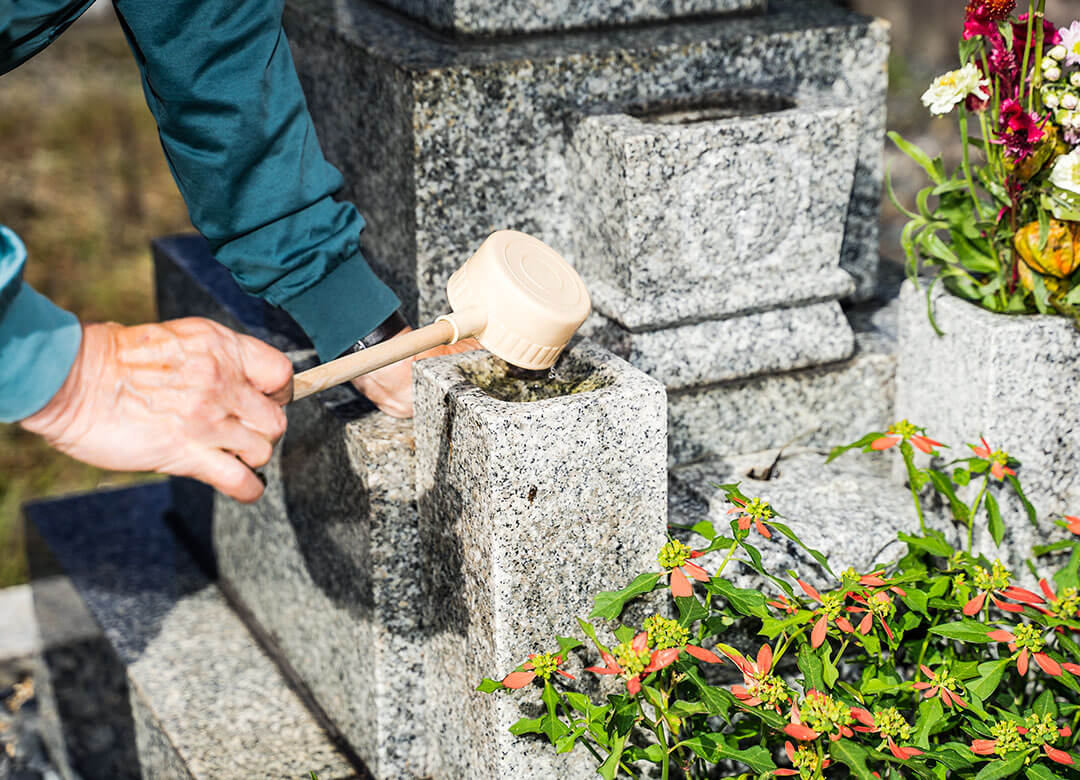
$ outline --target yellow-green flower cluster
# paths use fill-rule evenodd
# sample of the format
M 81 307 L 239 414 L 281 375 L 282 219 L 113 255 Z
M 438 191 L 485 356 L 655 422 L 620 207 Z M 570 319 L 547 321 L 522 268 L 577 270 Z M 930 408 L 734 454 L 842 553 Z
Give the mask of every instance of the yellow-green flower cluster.
M 816 751 L 805 745 L 801 744 L 795 748 L 790 758 L 793 767 L 799 771 L 801 777 L 811 777 L 816 773 L 820 766 L 821 760 Z
M 775 516 L 775 512 L 772 508 L 768 500 L 755 497 L 748 502 L 742 509 L 742 513 L 758 520 L 769 520 Z
M 666 543 L 662 548 L 657 557 L 660 564 L 666 569 L 670 569 L 681 566 L 687 562 L 691 555 L 691 549 L 681 541 L 673 539 Z
M 1007 720 L 999 720 L 991 726 L 991 733 L 996 742 L 994 751 L 999 757 L 1011 752 L 1016 752 L 1025 749 L 1024 739 L 1018 731 L 1015 723 Z
M 534 656 L 531 660 L 536 676 L 546 681 L 555 673 L 559 662 L 559 658 L 556 654 L 548 653 L 542 653 Z
M 772 707 L 779 703 L 787 702 L 790 698 L 788 686 L 782 679 L 774 675 L 766 674 L 756 680 L 747 686 L 748 692 L 762 701 L 764 705 Z
M 1076 588 L 1070 587 L 1062 590 L 1059 595 L 1057 600 L 1051 603 L 1051 608 L 1056 617 L 1067 620 L 1076 618 L 1078 610 L 1080 612 L 1080 593 Z
M 1045 645 L 1041 630 L 1034 626 L 1029 624 L 1020 624 L 1014 628 L 1013 633 L 1015 637 L 1015 642 L 1018 648 L 1023 649 L 1027 649 L 1033 653 L 1041 652 Z
M 988 571 L 982 567 L 977 567 L 974 571 L 974 581 L 975 587 L 979 590 L 1000 590 L 1010 586 L 1012 573 L 1004 567 L 1000 560 L 995 560 L 992 566 L 992 570 Z
M 1054 718 L 1051 714 L 1047 713 L 1041 716 L 1034 714 L 1027 716 L 1025 723 L 1027 730 L 1025 736 L 1029 743 L 1037 747 L 1047 744 L 1053 745 L 1060 735 L 1059 731 Z
M 684 646 L 689 639 L 689 631 L 684 627 L 674 620 L 656 615 L 645 620 L 642 628 L 647 632 L 649 645 L 656 650 L 660 650 Z
M 848 706 L 827 695 L 820 692 L 814 692 L 806 697 L 800 709 L 801 716 L 803 723 L 819 733 L 833 733 L 840 727 L 852 723 L 854 719 Z
M 833 620 L 841 615 L 843 611 L 845 603 L 845 594 L 841 592 L 829 592 L 822 595 L 822 609 L 829 620 Z
M 874 712 L 874 723 L 883 737 L 889 737 L 902 741 L 909 741 L 911 733 L 911 726 L 895 707 L 890 707 Z
M 627 677 L 634 677 L 641 674 L 649 662 L 651 653 L 648 648 L 638 650 L 633 647 L 631 642 L 624 642 L 615 647 L 611 652 Z

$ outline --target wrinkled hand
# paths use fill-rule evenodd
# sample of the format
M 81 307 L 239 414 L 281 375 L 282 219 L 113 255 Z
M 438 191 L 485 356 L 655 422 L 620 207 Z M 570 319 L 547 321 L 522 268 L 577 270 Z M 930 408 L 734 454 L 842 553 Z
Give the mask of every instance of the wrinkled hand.
M 55 448 L 77 459 L 106 469 L 150 471 L 195 478 L 240 501 L 252 502 L 263 493 L 263 484 L 251 470 L 265 465 L 287 424 L 283 410 L 265 396 L 286 386 L 292 375 L 291 363 L 279 350 L 205 319 L 189 318 L 157 324 L 126 327 L 113 323 L 86 325 L 78 357 L 59 393 L 40 411 L 20 422 L 23 427 L 42 436 Z
M 465 339 L 456 344 L 436 347 L 428 351 L 357 378 L 353 380 L 354 387 L 363 394 L 383 412 L 395 418 L 409 418 L 413 416 L 412 361 L 440 355 L 457 353 L 480 349 L 480 344 L 473 339 Z M 398 334 L 407 332 L 412 328 L 405 328 Z

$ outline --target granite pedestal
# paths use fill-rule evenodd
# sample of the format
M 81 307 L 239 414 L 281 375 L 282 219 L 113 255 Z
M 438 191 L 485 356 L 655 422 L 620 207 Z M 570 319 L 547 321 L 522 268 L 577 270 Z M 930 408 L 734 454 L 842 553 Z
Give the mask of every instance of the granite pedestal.
M 630 330 L 653 329 L 784 306 L 839 299 L 853 292 L 852 278 L 839 268 L 840 254 L 855 167 L 860 116 L 853 108 L 831 108 L 819 98 L 801 104 L 776 93 L 737 93 L 706 95 L 686 101 L 643 103 L 623 113 L 587 116 L 576 125 L 570 149 L 572 227 L 570 251 L 589 287 L 595 309 Z
M 173 537 L 164 520 L 170 504 L 168 484 L 157 484 L 29 505 L 26 511 L 31 531 L 31 571 L 35 581 L 35 606 L 43 633 L 45 681 L 57 707 L 72 768 L 84 778 L 200 778 L 307 777 L 312 770 L 321 778 L 357 778 L 365 775 L 345 758 L 249 633 L 220 592 Z M 74 587 L 60 589 L 56 584 L 61 572 Z M 50 636 L 55 631 L 66 632 L 66 639 Z
M 586 32 L 465 41 L 448 39 L 370 3 L 291 0 L 284 16 L 290 43 L 323 148 L 347 179 L 343 196 L 355 201 L 369 222 L 363 236 L 366 255 L 405 301 L 409 313 L 425 321 L 445 311 L 444 285 L 449 276 L 495 228 L 515 228 L 538 236 L 577 263 L 568 245 L 578 219 L 571 195 L 582 172 L 570 164 L 569 141 L 582 115 L 622 113 L 635 104 L 753 90 L 784 96 L 800 106 L 852 109 L 858 117 L 853 181 L 845 212 L 841 266 L 855 277 L 858 297 L 872 294 L 877 265 L 877 216 L 880 192 L 888 27 L 821 0 L 776 1 L 761 15 L 715 18 Z
M 603 349 L 581 340 L 565 353 L 555 372 L 582 391 L 523 403 L 506 401 L 488 394 L 515 391 L 483 353 L 425 360 L 415 367 L 417 472 L 428 640 L 425 651 L 426 706 L 432 775 L 450 778 L 501 777 L 536 778 L 593 776 L 595 769 L 590 756 L 558 756 L 546 746 L 513 737 L 505 729 L 528 712 L 534 697 L 490 696 L 474 691 L 481 677 L 506 674 L 532 654 L 556 648 L 555 636 L 578 634 L 575 617 L 588 615 L 594 591 L 622 587 L 640 572 L 657 568 L 656 554 L 666 540 L 665 397 L 661 384 Z
M 855 352 L 855 336 L 838 303 L 834 301 L 799 307 L 777 309 L 663 329 L 634 332 L 594 311 L 581 332 L 660 381 L 671 391 L 779 372 L 789 371 L 846 360 Z
M 440 29 L 465 34 L 499 34 L 556 30 L 582 27 L 605 26 L 729 12 L 748 12 L 764 10 L 767 0 L 638 0 L 562 0 L 541 3 L 516 0 L 495 3 L 484 0 L 382 0 L 385 4 Z
M 900 346 L 897 371 L 896 415 L 926 428 L 930 436 L 951 446 L 950 457 L 966 457 L 972 453 L 968 444 L 977 444 L 983 435 L 994 450 L 1006 450 L 1023 464 L 1017 472 L 1026 492 L 1041 516 L 1041 529 L 1032 528 L 1010 490 L 1002 490 L 1002 508 L 1008 535 L 1003 545 L 1025 556 L 1033 543 L 1042 544 L 1052 540 L 1055 530 L 1049 518 L 1054 515 L 1080 513 L 1080 409 L 1075 400 L 1080 387 L 1080 332 L 1067 318 L 1045 315 L 1005 315 L 992 313 L 945 292 L 938 284 L 932 300 L 935 320 L 945 336 L 937 336 L 928 322 L 925 293 L 906 281 L 900 297 Z M 980 545 L 993 558 L 993 546 L 985 537 Z
M 669 461 L 672 466 L 791 445 L 829 447 L 855 439 L 869 431 L 880 430 L 892 420 L 896 361 L 896 342 L 873 314 L 863 313 L 857 320 L 854 354 L 848 360 L 801 370 L 770 374 L 669 392 Z M 888 306 L 882 314 L 895 313 Z

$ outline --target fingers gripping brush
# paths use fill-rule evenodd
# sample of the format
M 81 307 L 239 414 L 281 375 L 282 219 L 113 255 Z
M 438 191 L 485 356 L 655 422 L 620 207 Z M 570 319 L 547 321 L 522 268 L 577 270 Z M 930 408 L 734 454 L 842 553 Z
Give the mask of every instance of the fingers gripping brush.
M 274 396 L 274 400 L 283 404 L 300 399 L 434 348 L 472 337 L 491 353 L 516 367 L 539 371 L 551 367 L 591 311 L 591 302 L 583 281 L 573 268 L 550 247 L 530 235 L 505 229 L 491 234 L 469 260 L 451 276 L 446 289 L 452 312 L 423 328 L 397 336 L 365 350 L 326 363 L 295 375 L 290 386 Z

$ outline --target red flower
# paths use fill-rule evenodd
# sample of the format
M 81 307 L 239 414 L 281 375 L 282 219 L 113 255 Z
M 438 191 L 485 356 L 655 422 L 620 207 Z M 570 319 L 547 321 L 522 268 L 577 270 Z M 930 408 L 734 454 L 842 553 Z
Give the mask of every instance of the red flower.
M 803 710 L 807 713 L 806 717 L 814 726 L 804 723 L 803 714 L 796 703 L 792 702 L 790 717 L 791 721 L 784 729 L 786 734 L 801 741 L 813 741 L 824 733 L 828 734 L 830 741 L 837 741 L 843 737 L 853 737 L 854 731 L 848 724 L 857 719 L 853 708 L 846 708 L 833 698 L 815 689 L 810 689 L 806 694 L 803 703 Z
M 1074 588 L 1066 589 L 1060 599 L 1044 577 L 1039 583 L 1040 587 L 1047 599 L 1046 606 L 1036 606 L 1035 608 L 1043 614 L 1065 620 L 1072 620 L 1080 616 L 1080 597 Z M 1055 630 L 1063 633 L 1065 629 L 1062 625 Z
M 913 445 L 924 453 L 931 454 L 935 447 L 943 446 L 942 444 L 925 436 L 925 429 L 917 427 L 906 420 L 902 420 L 889 426 L 888 432 L 871 442 L 870 446 L 872 450 L 879 451 L 886 450 L 904 441 L 910 441 Z
M 858 580 L 859 584 L 868 587 L 888 587 L 889 590 L 901 596 L 907 596 L 906 592 L 901 587 L 894 585 L 890 585 L 881 575 L 885 572 L 879 571 L 860 576 Z
M 789 700 L 788 687 L 778 678 L 771 674 L 774 657 L 770 646 L 764 643 L 759 649 L 756 660 L 751 662 L 734 650 L 724 649 L 723 651 L 736 665 L 743 674 L 745 684 L 732 686 L 731 692 L 740 702 L 751 707 L 764 704 L 780 712 L 780 703 Z
M 1014 613 L 1022 613 L 1026 604 L 1035 607 L 1044 603 L 1039 595 L 1029 590 L 1010 585 L 1011 573 L 1001 564 L 1000 560 L 995 560 L 990 571 L 982 567 L 977 568 L 974 573 L 974 584 L 980 592 L 966 603 L 962 609 L 963 614 L 970 617 L 979 613 L 983 608 L 988 595 L 995 606 L 1002 611 Z M 1013 604 L 1001 601 L 996 597 L 998 595 L 1020 602 L 1022 604 Z
M 981 446 L 969 444 L 976 456 L 991 462 L 990 470 L 992 475 L 999 480 L 1003 480 L 1006 474 L 1015 476 L 1016 472 L 1012 469 L 1007 467 L 1009 459 L 1008 453 L 1001 450 L 992 451 L 984 437 L 981 437 Z
M 863 733 L 876 733 L 881 734 L 882 726 L 877 723 L 875 717 L 867 710 L 863 708 L 851 708 L 851 714 L 862 725 L 856 726 L 854 730 Z M 905 739 L 910 735 L 910 728 L 899 713 L 894 708 L 891 712 L 887 711 L 880 713 L 884 720 L 886 728 L 895 733 L 901 733 L 901 728 Z M 895 741 L 891 733 L 885 733 L 883 738 L 891 753 L 900 760 L 906 760 L 916 755 L 920 755 L 924 752 L 914 747 L 900 747 Z
M 966 703 L 952 690 L 960 688 L 960 683 L 944 669 L 936 673 L 925 665 L 920 665 L 920 670 L 930 679 L 929 683 L 921 681 L 914 683 L 914 689 L 924 691 L 924 697 L 929 698 L 935 695 L 939 696 L 945 705 L 950 707 L 956 705 L 962 707 L 967 707 Z
M 796 613 L 798 609 L 796 605 L 792 602 L 784 595 L 780 594 L 776 600 L 767 602 L 768 605 L 783 611 L 788 615 L 792 615 Z
M 814 588 L 800 579 L 796 581 L 807 595 L 821 603 L 822 607 L 814 612 L 819 616 L 811 632 L 811 646 L 816 649 L 823 644 L 827 635 L 829 621 L 833 622 L 843 631 L 847 633 L 854 633 L 854 628 L 848 619 L 841 614 L 844 598 L 842 594 L 831 593 L 824 597 Z
M 587 667 L 586 670 L 600 675 L 621 674 L 626 678 L 626 686 L 629 694 L 637 694 L 641 689 L 641 679 L 670 665 L 684 652 L 706 663 L 723 663 L 722 659 L 710 651 L 697 645 L 687 644 L 681 646 L 654 650 L 650 653 L 648 647 L 648 631 L 642 631 L 634 637 L 630 643 L 623 643 L 612 652 L 601 650 L 601 657 L 604 662 L 604 667 Z
M 990 632 L 988 636 L 995 641 L 1008 643 L 1009 648 L 1016 656 L 1018 672 L 1022 675 L 1026 675 L 1028 668 L 1029 656 L 1033 657 L 1039 667 L 1045 672 L 1053 676 L 1060 676 L 1063 668 L 1052 658 L 1041 650 L 1045 645 L 1041 630 L 1030 624 L 1020 624 L 1015 627 L 1012 633 L 1001 629 Z
M 695 558 L 702 556 L 703 552 L 691 549 L 680 541 L 673 539 L 666 543 L 657 556 L 660 563 L 670 575 L 670 586 L 673 597 L 688 597 L 693 595 L 693 588 L 686 575 L 688 574 L 697 581 L 708 582 L 710 578 L 707 572 L 701 567 L 688 561 Z
M 1023 12 L 1012 25 L 1014 33 L 1014 49 L 1022 52 L 1028 41 L 1028 14 Z M 1044 47 L 1048 48 L 1061 43 L 1061 37 L 1058 29 L 1052 22 L 1043 19 L 1044 35 L 1043 39 Z M 1037 37 L 1037 27 L 1032 26 L 1030 43 L 1033 47 Z
M 1016 0 L 971 0 L 966 7 L 966 15 L 969 20 L 976 18 L 989 22 L 1003 21 L 1009 18 L 1016 7 Z
M 1068 524 L 1067 529 L 1074 534 L 1080 535 L 1080 517 L 1064 515 L 1064 517 Z
M 1036 114 L 1025 111 L 1022 105 L 1011 97 L 1002 101 L 1000 114 L 1001 136 L 993 142 L 1005 146 L 1008 155 L 1018 162 L 1025 160 L 1033 153 L 1035 144 L 1042 140 L 1045 134 L 1041 126 L 1045 120 Z
M 781 768 L 774 770 L 773 774 L 783 776 L 798 776 L 802 774 L 801 769 L 806 768 L 826 769 L 832 761 L 827 757 L 818 760 L 817 754 L 802 746 L 796 747 L 789 741 L 785 741 L 785 752 L 790 762 L 800 769 Z
M 510 672 L 501 682 L 506 688 L 519 689 L 529 684 L 538 676 L 546 682 L 554 672 L 572 680 L 576 678 L 557 667 L 562 663 L 562 656 L 545 653 L 529 655 L 529 661 L 522 665 L 522 671 Z
M 855 613 L 866 613 L 858 625 L 858 631 L 864 635 L 868 634 L 872 628 L 873 620 L 876 616 L 890 641 L 894 639 L 894 634 L 885 620 L 893 606 L 890 598 L 885 592 L 879 592 L 871 595 L 868 599 L 859 594 L 851 594 L 851 597 L 866 606 L 851 606 L 847 607 L 848 612 Z
M 728 514 L 739 512 L 737 520 L 737 527 L 742 531 L 747 531 L 753 525 L 759 534 L 767 539 L 771 539 L 771 532 L 765 522 L 776 516 L 775 512 L 767 500 L 759 498 L 754 498 L 747 502 L 735 496 L 731 496 L 728 500 L 737 505 L 728 510 Z

